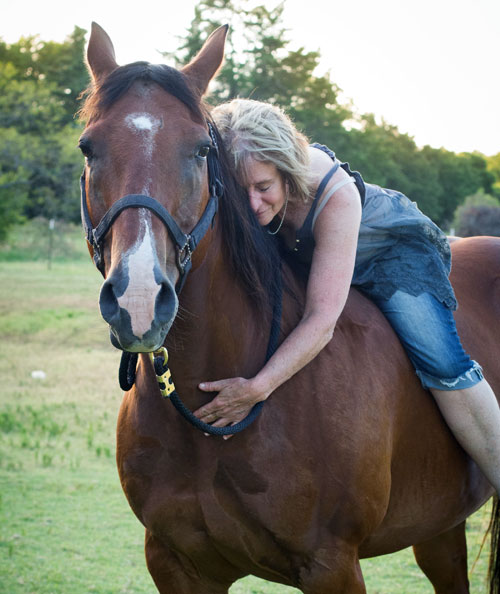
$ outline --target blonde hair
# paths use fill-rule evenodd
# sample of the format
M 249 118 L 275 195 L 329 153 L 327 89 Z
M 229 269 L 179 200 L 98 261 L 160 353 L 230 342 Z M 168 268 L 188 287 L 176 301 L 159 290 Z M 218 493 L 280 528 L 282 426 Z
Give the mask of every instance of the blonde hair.
M 307 202 L 310 196 L 311 183 L 309 169 L 308 140 L 296 127 L 283 110 L 272 104 L 253 100 L 236 99 L 213 108 L 211 114 L 233 162 L 238 179 L 245 185 L 246 173 L 246 165 L 250 157 L 256 160 L 274 164 L 288 185 L 291 198 L 299 198 Z

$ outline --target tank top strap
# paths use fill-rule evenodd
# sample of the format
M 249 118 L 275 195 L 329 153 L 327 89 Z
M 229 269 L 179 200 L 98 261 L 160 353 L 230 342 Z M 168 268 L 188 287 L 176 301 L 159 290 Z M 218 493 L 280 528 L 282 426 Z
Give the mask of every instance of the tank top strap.
M 346 171 L 350 176 L 354 178 L 356 186 L 360 194 L 362 206 L 364 206 L 366 191 L 365 184 L 363 179 L 359 172 L 350 170 L 349 163 L 344 163 L 340 162 L 340 167 Z M 335 153 L 328 146 L 316 143 L 309 145 L 320 150 L 321 150 L 329 156 L 334 162 L 337 161 Z
M 335 161 L 335 163 L 332 167 L 326 174 L 321 181 L 314 196 L 311 207 L 303 224 L 301 228 L 297 233 L 297 235 L 307 233 L 312 229 L 313 221 L 316 209 L 322 195 L 328 183 L 335 172 L 339 169 L 340 165 L 339 161 Z
M 318 201 L 319 205 L 316 209 L 311 226 L 312 230 L 319 215 L 335 192 L 344 186 L 350 183 L 354 183 L 357 181 L 352 177 L 348 177 L 343 179 L 334 185 L 322 199 Z
M 317 210 L 329 200 L 320 200 L 326 186 L 335 172 L 341 167 L 350 177 L 348 181 L 339 182 L 342 184 L 354 182 L 359 190 L 362 205 L 364 205 L 365 193 L 365 185 L 361 176 L 358 172 L 350 170 L 348 163 L 341 163 L 336 157 L 334 152 L 326 146 L 315 142 L 311 146 L 320 150 L 327 154 L 332 160 L 334 164 L 322 180 L 319 185 L 312 202 L 311 207 L 302 226 L 295 232 L 295 243 L 293 248 L 286 248 L 291 253 L 293 253 L 296 260 L 310 267 L 315 245 L 313 231 L 313 227 L 316 217 Z M 340 188 L 334 186 L 333 191 Z

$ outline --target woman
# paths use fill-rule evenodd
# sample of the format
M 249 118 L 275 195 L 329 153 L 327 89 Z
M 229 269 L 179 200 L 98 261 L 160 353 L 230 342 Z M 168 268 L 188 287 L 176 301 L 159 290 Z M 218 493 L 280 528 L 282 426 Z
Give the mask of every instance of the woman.
M 450 249 L 445 235 L 402 194 L 365 183 L 357 172 L 351 172 L 347 163 L 340 163 L 328 148 L 318 145 L 309 146 L 307 140 L 280 109 L 269 104 L 247 100 L 233 100 L 214 109 L 212 114 L 232 159 L 239 181 L 247 190 L 251 207 L 258 219 L 273 234 L 279 233 L 285 245 L 309 270 L 305 309 L 300 322 L 258 374 L 251 379 L 235 378 L 200 384 L 200 390 L 220 392 L 215 398 L 195 412 L 199 418 L 218 427 L 241 421 L 256 403 L 263 400 L 316 356 L 332 337 L 337 320 L 343 309 L 352 283 L 373 300 L 387 317 L 406 350 L 424 387 L 432 392 L 443 415 L 459 442 L 479 465 L 496 490 L 500 493 L 500 410 L 492 390 L 482 374 L 481 367 L 464 352 L 457 334 L 452 312 L 456 307 L 456 300 L 448 279 L 451 263 Z

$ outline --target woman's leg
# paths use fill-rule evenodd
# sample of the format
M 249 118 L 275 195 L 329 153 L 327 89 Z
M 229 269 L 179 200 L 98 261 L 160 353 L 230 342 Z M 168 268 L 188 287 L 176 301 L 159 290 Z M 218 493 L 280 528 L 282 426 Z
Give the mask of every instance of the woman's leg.
M 463 448 L 475 461 L 500 495 L 500 408 L 491 387 L 483 377 L 481 367 L 465 353 L 458 336 L 452 312 L 430 295 L 425 293 L 415 297 L 398 290 L 389 300 L 379 299 L 375 301 L 396 331 L 424 387 L 432 392 L 446 422 Z
M 500 494 L 500 408 L 493 392 L 487 381 L 483 380 L 469 388 L 447 391 L 430 388 L 442 414 L 457 440 L 465 450 L 478 465 L 495 490 Z

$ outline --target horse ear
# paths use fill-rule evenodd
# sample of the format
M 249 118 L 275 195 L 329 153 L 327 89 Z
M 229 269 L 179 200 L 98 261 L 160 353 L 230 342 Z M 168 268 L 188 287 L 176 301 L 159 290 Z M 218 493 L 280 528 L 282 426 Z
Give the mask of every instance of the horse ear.
M 199 52 L 191 62 L 181 70 L 190 80 L 194 88 L 200 96 L 204 95 L 211 80 L 216 74 L 223 62 L 225 41 L 228 30 L 228 25 L 224 25 L 215 30 L 208 38 Z
M 87 50 L 87 62 L 89 70 L 94 80 L 97 81 L 108 75 L 112 71 L 118 67 L 115 58 L 114 48 L 110 38 L 103 28 L 96 23 L 92 22 L 91 34 Z

